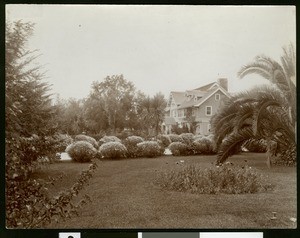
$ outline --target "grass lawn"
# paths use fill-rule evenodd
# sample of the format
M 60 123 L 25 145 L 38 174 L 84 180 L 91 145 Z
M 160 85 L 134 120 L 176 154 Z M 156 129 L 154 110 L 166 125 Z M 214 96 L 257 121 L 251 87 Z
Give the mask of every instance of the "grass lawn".
M 262 193 L 235 195 L 203 195 L 162 190 L 153 183 L 158 173 L 181 166 L 180 160 L 184 160 L 184 164 L 199 164 L 204 167 L 210 166 L 215 160 L 215 156 L 199 156 L 181 157 L 165 156 L 158 158 L 127 159 L 116 161 L 109 160 L 97 162 L 99 166 L 96 170 L 88 185 L 80 192 L 80 196 L 87 194 L 92 198 L 92 202 L 85 204 L 79 211 L 79 215 L 56 224 L 52 224 L 47 228 L 135 228 L 139 229 L 146 228 L 268 228 L 295 228 L 296 224 L 290 218 L 296 218 L 296 168 L 278 167 L 267 168 L 264 154 L 244 153 L 233 157 L 228 161 L 243 165 L 246 158 L 248 165 L 258 170 L 266 176 L 268 181 L 275 185 L 275 190 Z M 53 196 L 59 191 L 72 185 L 82 170 L 87 168 L 89 164 L 81 164 L 64 161 L 64 162 L 52 164 L 46 169 L 34 176 L 38 177 L 57 176 L 64 171 L 64 177 L 58 181 L 52 189 Z M 271 219 L 273 211 L 277 213 L 277 219 Z

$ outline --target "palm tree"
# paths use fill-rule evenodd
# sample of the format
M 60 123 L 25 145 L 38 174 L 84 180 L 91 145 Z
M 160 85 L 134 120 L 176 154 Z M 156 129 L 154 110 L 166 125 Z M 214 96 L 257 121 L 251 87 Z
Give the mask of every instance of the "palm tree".
M 276 142 L 278 152 L 282 152 L 295 147 L 296 103 L 296 85 L 293 79 L 295 76 L 295 55 L 291 44 L 288 49 L 284 47 L 284 54 L 281 60 L 283 66 L 268 57 L 262 56 L 257 56 L 254 62 L 243 67 L 238 74 L 241 79 L 248 74 L 256 73 L 262 76 L 271 82 L 271 86 L 264 86 L 256 87 L 248 91 L 239 93 L 229 99 L 222 109 L 212 119 L 212 128 L 215 139 L 215 145 L 218 152 L 219 150 L 217 162 L 222 163 L 230 156 L 234 154 L 246 142 L 252 140 L 266 140 L 268 149 L 268 157 L 269 159 L 272 142 Z
M 296 119 L 296 65 L 296 59 L 294 47 L 291 43 L 288 47 L 283 47 L 284 54 L 281 58 L 282 67 L 279 63 L 272 59 L 263 55 L 255 57 L 255 61 L 242 67 L 240 71 L 238 72 L 238 76 L 241 78 L 249 74 L 255 73 L 260 75 L 266 79 L 271 83 L 277 87 L 286 98 L 289 105 L 289 117 L 292 124 L 295 125 Z

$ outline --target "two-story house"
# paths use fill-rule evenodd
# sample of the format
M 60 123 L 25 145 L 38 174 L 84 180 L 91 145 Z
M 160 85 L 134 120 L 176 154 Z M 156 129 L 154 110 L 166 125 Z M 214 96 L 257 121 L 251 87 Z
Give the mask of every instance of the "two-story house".
M 186 124 L 189 128 L 192 122 L 196 125 L 196 129 L 195 133 L 198 134 L 206 135 L 210 133 L 210 119 L 217 111 L 220 106 L 226 98 L 230 97 L 228 90 L 228 82 L 227 78 L 219 78 L 217 81 L 192 90 L 187 90 L 183 92 L 177 92 L 171 91 L 165 111 L 165 119 L 163 125 L 163 129 L 166 134 L 172 133 L 172 127 L 176 125 L 180 127 Z

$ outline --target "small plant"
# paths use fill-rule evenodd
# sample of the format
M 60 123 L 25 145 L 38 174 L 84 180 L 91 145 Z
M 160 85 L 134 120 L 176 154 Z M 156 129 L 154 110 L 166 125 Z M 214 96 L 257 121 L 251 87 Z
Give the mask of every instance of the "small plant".
M 77 162 L 89 162 L 93 159 L 95 158 L 97 151 L 89 142 L 85 141 L 78 141 L 73 143 L 67 147 L 66 151 L 68 154 L 72 159 L 73 160 Z
M 178 135 L 176 134 L 170 134 L 169 137 L 172 143 L 173 142 L 183 142 L 182 138 Z
M 183 140 L 181 141 L 187 145 L 191 145 L 193 143 L 194 139 L 194 134 L 192 133 L 184 133 L 180 134 L 180 136 L 181 139 Z
M 78 135 L 75 137 L 75 141 L 86 141 L 92 144 L 94 147 L 95 148 L 97 149 L 98 148 L 98 144 L 96 140 L 92 137 L 85 135 L 81 134 L 83 135 Z
M 105 143 L 110 142 L 121 142 L 121 141 L 118 137 L 114 136 L 105 136 L 101 138 L 98 143 L 99 145 L 100 146 Z
M 157 141 L 145 141 L 143 142 L 137 144 L 137 145 L 139 152 L 139 154 L 140 156 L 150 158 L 159 156 L 163 154 L 164 150 L 165 149 L 161 147 Z
M 102 144 L 99 149 L 99 152 L 102 158 L 111 159 L 116 159 L 125 158 L 127 153 L 127 149 L 126 148 L 122 143 L 118 142 L 108 142 L 103 144 Z
M 234 166 L 229 163 L 204 169 L 194 165 L 186 166 L 179 169 L 165 172 L 162 173 L 156 178 L 155 183 L 161 187 L 168 190 L 183 191 L 187 191 L 192 193 L 207 194 L 217 194 L 221 193 L 230 194 L 256 193 L 261 191 L 265 191 L 273 188 L 273 186 L 267 183 L 263 177 L 256 171 L 250 167 L 246 166 Z
M 169 145 L 168 149 L 169 148 L 172 154 L 172 155 L 176 156 L 189 155 L 193 154 L 192 148 L 184 143 L 180 142 L 173 142 Z
M 169 136 L 170 135 L 159 135 L 158 134 L 157 139 L 161 141 L 162 145 L 166 148 L 170 145 L 172 141 L 171 140 Z
M 127 149 L 127 157 L 134 158 L 139 156 L 139 148 L 138 150 L 137 144 L 142 142 L 145 140 L 141 137 L 137 136 L 130 136 L 126 138 L 123 143 Z

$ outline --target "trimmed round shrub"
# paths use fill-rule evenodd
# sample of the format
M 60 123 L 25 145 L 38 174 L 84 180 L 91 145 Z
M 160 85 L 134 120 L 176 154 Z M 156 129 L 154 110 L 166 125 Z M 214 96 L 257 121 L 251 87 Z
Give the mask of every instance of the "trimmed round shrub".
M 212 141 L 206 137 L 202 137 L 202 138 L 195 140 L 192 145 L 193 146 L 194 154 L 212 154 L 216 153 L 214 149 L 214 147 Z
M 57 152 L 64 152 L 66 149 L 68 145 L 72 144 L 74 140 L 73 139 L 72 137 L 66 134 L 59 134 L 52 136 L 59 142 L 59 146 L 57 146 Z
M 76 136 L 75 137 L 75 141 L 86 141 L 92 144 L 96 149 L 98 148 L 98 144 L 96 140 L 92 137 L 85 135 L 81 134 Z
M 110 142 L 120 142 L 121 144 L 121 141 L 118 137 L 114 136 L 105 136 L 101 138 L 98 143 L 99 145 L 100 146 L 105 143 Z
M 127 157 L 134 158 L 139 156 L 139 150 L 137 146 L 137 144 L 142 142 L 145 140 L 142 137 L 138 136 L 130 136 L 126 138 L 123 143 L 127 149 Z
M 102 158 L 111 159 L 116 159 L 125 158 L 127 153 L 127 151 L 126 146 L 119 142 L 105 142 L 107 143 L 102 144 L 99 149 L 99 152 Z
M 178 135 L 176 134 L 170 134 L 169 137 L 172 143 L 173 142 L 183 142 L 182 138 Z
M 77 162 L 89 162 L 94 158 L 95 158 L 97 151 L 93 146 L 92 144 L 86 141 L 78 141 L 69 145 L 66 149 L 66 151 L 68 154 L 72 159 L 73 160 Z
M 192 133 L 182 133 L 180 136 L 180 137 L 182 140 L 182 142 L 188 145 L 191 145 L 193 143 L 194 139 L 194 134 Z
M 179 142 L 173 142 L 169 145 L 168 149 L 169 148 L 172 154 L 172 155 L 177 156 L 188 155 L 192 154 L 191 148 L 187 145 L 185 143 Z
M 158 134 L 157 139 L 161 141 L 161 143 L 165 148 L 169 146 L 171 143 L 172 142 L 169 136 L 167 135 L 159 135 Z
M 137 145 L 140 157 L 145 157 L 150 158 L 159 156 L 163 154 L 164 150 L 165 149 L 161 147 L 157 141 L 145 141 L 137 144 Z

